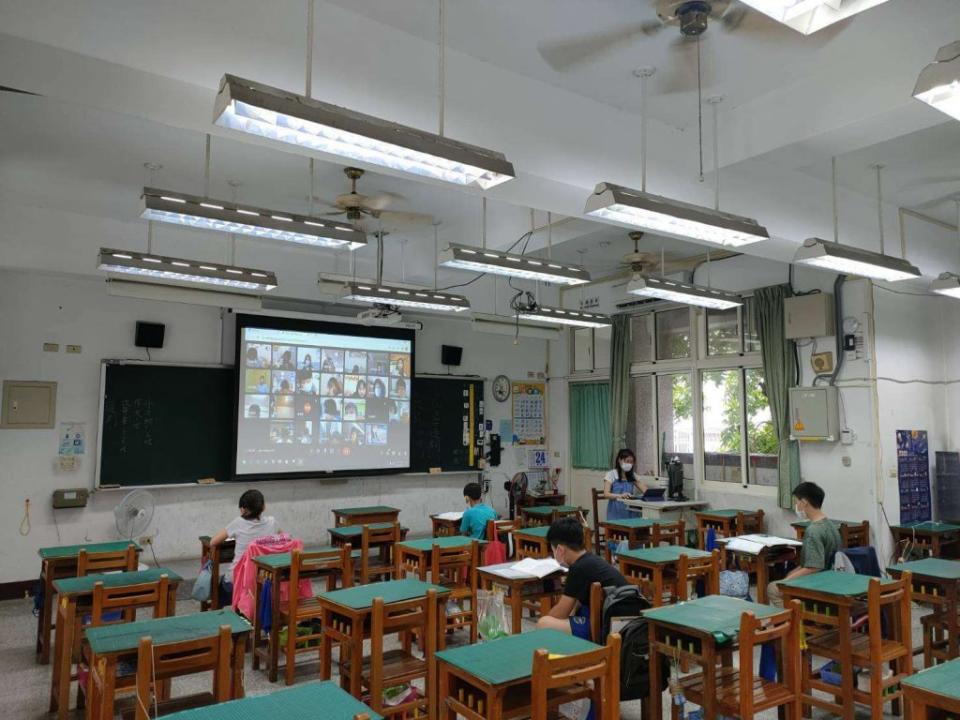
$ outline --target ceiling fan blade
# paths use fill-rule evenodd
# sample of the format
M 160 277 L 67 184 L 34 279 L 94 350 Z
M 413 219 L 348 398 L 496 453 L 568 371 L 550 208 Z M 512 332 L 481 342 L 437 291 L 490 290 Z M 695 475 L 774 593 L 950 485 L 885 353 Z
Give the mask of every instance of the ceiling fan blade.
M 326 216 L 336 216 L 345 215 L 347 214 L 347 210 L 340 210 L 336 211 L 329 212 L 323 213 L 321 213 L 321 215 Z
M 741 6 L 734 6 L 729 8 L 724 14 L 721 20 L 722 25 L 726 31 L 735 31 L 743 22 L 749 13 L 748 8 Z
M 573 67 L 587 62 L 631 40 L 641 34 L 651 34 L 657 31 L 655 28 L 663 27 L 660 22 L 645 21 L 638 23 L 633 23 L 614 29 L 588 35 L 583 35 L 556 41 L 539 43 L 537 47 L 539 53 L 551 68 L 559 72 L 565 71 Z
M 390 192 L 383 192 L 368 196 L 360 196 L 364 198 L 362 202 L 363 207 L 371 210 L 384 210 L 392 204 L 396 202 L 405 200 L 402 195 Z
M 672 60 L 652 78 L 655 94 L 670 94 L 697 91 L 697 77 L 696 40 L 678 40 L 671 43 L 671 49 L 676 51 Z M 701 36 L 701 66 L 702 82 L 705 90 L 713 84 L 715 77 L 714 63 L 712 57 L 712 42 L 705 36 Z

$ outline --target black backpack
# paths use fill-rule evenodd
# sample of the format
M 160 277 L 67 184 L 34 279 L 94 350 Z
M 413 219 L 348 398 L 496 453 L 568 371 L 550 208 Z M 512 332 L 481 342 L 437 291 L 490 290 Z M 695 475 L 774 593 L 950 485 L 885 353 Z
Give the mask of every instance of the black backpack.
M 606 638 L 610 631 L 613 618 L 631 618 L 619 630 L 621 637 L 620 672 L 620 697 L 621 701 L 649 698 L 649 633 L 646 619 L 641 615 L 642 611 L 651 607 L 650 603 L 641 594 L 637 586 L 625 585 L 626 586 L 604 588 L 605 596 L 602 613 L 602 638 Z M 660 676 L 661 691 L 667 689 L 670 669 L 668 659 L 661 655 Z

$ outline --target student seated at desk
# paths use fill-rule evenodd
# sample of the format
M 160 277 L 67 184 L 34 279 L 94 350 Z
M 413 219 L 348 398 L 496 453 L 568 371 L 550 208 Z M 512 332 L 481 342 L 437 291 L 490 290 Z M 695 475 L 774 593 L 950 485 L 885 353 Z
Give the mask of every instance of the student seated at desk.
M 493 508 L 481 502 L 482 490 L 480 483 L 470 482 L 463 489 L 464 499 L 468 507 L 464 512 L 461 520 L 460 531 L 464 536 L 479 540 L 484 539 L 488 522 L 497 519 L 497 515 Z
M 799 484 L 792 492 L 795 511 L 801 520 L 805 519 L 810 521 L 804 533 L 799 566 L 789 572 L 784 579 L 790 579 L 833 568 L 834 557 L 841 546 L 841 537 L 838 529 L 821 509 L 825 498 L 825 492 L 815 483 L 807 481 Z M 777 582 L 771 582 L 767 591 L 769 603 L 779 607 L 783 607 L 783 599 Z
M 232 520 L 226 527 L 215 534 L 210 541 L 211 546 L 221 545 L 229 536 L 235 539 L 235 549 L 233 562 L 220 579 L 220 597 L 228 599 L 232 597 L 233 573 L 235 567 L 252 541 L 258 538 L 276 534 L 280 532 L 278 524 L 273 516 L 263 516 L 265 501 L 263 494 L 258 490 L 251 490 L 244 491 L 239 500 L 240 516 Z
M 590 640 L 590 617 L 589 598 L 592 584 L 599 581 L 602 587 L 617 587 L 626 585 L 627 581 L 616 568 L 594 553 L 586 551 L 584 545 L 584 528 L 577 517 L 564 517 L 553 522 L 548 530 L 547 538 L 557 562 L 568 569 L 562 597 L 551 609 L 548 614 L 541 617 L 538 622 L 538 629 L 553 629 L 572 634 L 577 637 Z

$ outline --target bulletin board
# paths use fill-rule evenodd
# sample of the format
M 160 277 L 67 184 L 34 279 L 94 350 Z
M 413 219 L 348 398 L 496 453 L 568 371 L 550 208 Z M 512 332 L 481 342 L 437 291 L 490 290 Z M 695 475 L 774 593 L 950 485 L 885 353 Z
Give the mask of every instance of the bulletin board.
M 906 523 L 931 520 L 931 496 L 929 476 L 929 453 L 927 431 L 915 431 L 898 430 L 896 434 L 897 444 L 898 478 L 900 501 L 900 523 Z
M 512 387 L 513 421 L 513 445 L 545 445 L 547 434 L 546 411 L 546 384 L 542 382 L 513 383 Z

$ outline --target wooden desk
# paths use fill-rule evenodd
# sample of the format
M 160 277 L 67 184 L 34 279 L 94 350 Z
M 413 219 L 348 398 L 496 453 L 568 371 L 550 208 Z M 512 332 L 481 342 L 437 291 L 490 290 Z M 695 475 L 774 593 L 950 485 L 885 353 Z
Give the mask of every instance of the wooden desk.
M 322 608 L 322 635 L 320 653 L 321 662 L 320 679 L 330 680 L 332 667 L 332 649 L 334 642 L 340 646 L 340 663 L 349 659 L 356 671 L 349 673 L 350 688 L 346 688 L 354 698 L 361 698 L 361 673 L 359 668 L 363 658 L 363 641 L 369 637 L 373 598 L 383 598 L 386 607 L 394 603 L 425 597 L 428 590 L 432 589 L 437 592 L 438 610 L 438 641 L 440 628 L 445 627 L 445 604 L 449 590 L 445 587 L 413 579 L 403 579 L 375 583 L 321 593 L 317 596 Z M 341 671 L 341 684 L 345 684 L 345 676 Z
M 457 535 L 460 533 L 462 514 L 461 518 L 451 519 L 441 518 L 436 515 L 431 515 L 432 529 L 432 537 L 439 537 Z
M 332 547 L 341 547 L 345 544 L 349 543 L 355 548 L 359 547 L 361 543 L 363 525 L 356 525 L 340 526 L 328 528 Z M 367 525 L 373 530 L 379 530 L 388 529 L 393 526 L 393 522 L 386 522 L 382 523 L 368 523 Z M 404 539 L 409 531 L 408 528 L 400 527 L 401 539 Z
M 841 677 L 840 685 L 831 684 L 811 675 L 808 669 L 810 660 L 807 649 L 803 651 L 803 682 L 801 700 L 803 705 L 815 706 L 848 720 L 854 720 L 855 702 L 870 704 L 870 694 L 857 690 L 853 676 L 851 612 L 854 607 L 863 608 L 871 576 L 829 570 L 782 581 L 779 585 L 785 605 L 794 598 L 801 601 L 801 616 L 805 637 L 809 639 L 817 634 L 816 628 L 830 627 L 838 632 L 837 651 Z M 812 690 L 818 690 L 843 701 L 839 704 L 814 695 Z
M 397 566 L 406 578 L 407 573 L 413 573 L 422 581 L 426 581 L 431 562 L 432 549 L 434 545 L 444 548 L 454 548 L 469 547 L 474 539 L 456 534 L 456 536 L 450 536 L 434 537 L 400 542 L 395 549 L 397 556 Z M 477 540 L 481 545 L 485 544 L 485 540 Z
M 400 510 L 387 506 L 367 506 L 363 507 L 342 508 L 333 510 L 336 526 L 357 525 L 362 525 L 376 523 L 393 523 L 397 521 Z
M 205 601 L 201 602 L 201 612 L 211 609 L 220 609 L 222 600 L 224 605 L 228 604 L 233 598 L 220 598 L 220 589 L 221 567 L 232 563 L 235 553 L 235 540 L 230 537 L 218 546 L 210 546 L 210 536 L 204 535 L 199 537 L 201 545 L 201 566 L 208 558 L 211 562 L 211 575 L 210 598 Z
M 727 541 L 734 538 L 721 538 L 718 544 L 721 550 L 721 569 L 726 568 L 731 559 L 742 561 L 737 565 L 745 565 L 749 571 L 754 571 L 756 575 L 757 593 L 757 601 L 761 604 L 768 603 L 767 587 L 770 582 L 778 579 L 770 570 L 788 563 L 794 563 L 798 556 L 800 548 L 792 545 L 781 545 L 764 547 L 756 554 L 749 552 L 731 549 L 727 548 Z
M 89 707 L 89 718 L 114 718 L 114 685 L 117 675 L 117 665 L 121 659 L 135 664 L 139 642 L 142 637 L 151 637 L 155 647 L 187 640 L 215 637 L 221 625 L 231 626 L 233 644 L 231 655 L 231 699 L 244 697 L 243 674 L 246 643 L 252 628 L 246 620 L 230 610 L 219 610 L 208 612 L 90 628 L 86 632 L 87 649 L 90 655 L 90 676 L 88 682 L 91 689 L 98 676 L 104 689 L 103 697 L 98 701 L 95 696 Z
M 960 525 L 950 523 L 926 521 L 893 526 L 891 528 L 895 545 L 899 546 L 901 542 L 910 541 L 915 548 L 930 556 L 937 558 L 948 556 L 952 557 L 958 555 L 956 546 L 960 539 Z
M 710 509 L 696 512 L 698 536 L 697 540 L 699 549 L 705 549 L 705 541 L 707 530 L 713 528 L 717 537 L 730 537 L 751 532 L 763 533 L 763 510 L 721 509 Z M 748 528 L 739 527 L 741 518 L 744 525 L 761 526 Z
M 51 651 L 50 635 L 54 626 L 53 619 L 54 608 L 56 607 L 54 581 L 60 578 L 76 577 L 77 571 L 77 559 L 81 550 L 91 553 L 121 551 L 133 544 L 139 557 L 141 549 L 137 544 L 128 541 L 78 544 L 67 546 L 52 546 L 38 549 L 41 562 L 40 583 L 42 595 L 42 601 L 39 609 L 36 645 L 36 659 L 39 664 L 49 664 Z
M 683 518 L 690 512 L 708 505 L 707 501 L 674 501 L 670 500 L 656 501 L 633 499 L 626 499 L 622 501 L 630 510 L 640 513 L 644 517 L 652 519 L 662 519 L 666 521 L 675 521 Z M 695 526 L 694 522 L 690 525 Z
M 869 521 L 861 521 L 831 520 L 831 523 L 841 531 L 841 549 L 852 547 L 859 547 L 869 545 Z M 809 520 L 803 520 L 790 523 L 794 529 L 798 540 L 802 540 L 806 530 L 812 521 Z M 848 532 L 851 530 L 860 530 L 862 528 L 865 532 L 851 533 L 854 537 L 852 541 L 847 541 Z
M 454 720 L 459 715 L 471 720 L 499 720 L 503 717 L 524 717 L 530 715 L 531 679 L 534 652 L 542 648 L 553 654 L 569 655 L 597 650 L 599 645 L 555 630 L 537 630 L 531 632 L 512 635 L 489 642 L 454 648 L 436 653 L 439 676 L 439 718 L 446 720 Z
M 289 580 L 292 557 L 291 553 L 280 553 L 259 556 L 253 559 L 257 571 L 256 580 L 252 669 L 259 670 L 261 658 L 267 663 L 267 671 L 270 682 L 276 682 L 278 675 L 280 642 L 279 644 L 281 595 L 280 591 L 281 583 Z M 271 581 L 271 626 L 265 648 L 261 646 L 262 632 L 260 606 L 263 587 L 267 580 Z M 328 590 L 334 589 L 335 573 L 327 574 Z M 304 548 L 303 552 L 314 552 L 331 548 L 317 547 L 315 548 Z M 351 557 L 359 557 L 361 550 L 352 550 Z
M 522 575 L 515 572 L 503 573 L 515 564 L 513 561 L 500 564 L 478 567 L 478 578 L 480 589 L 491 591 L 498 588 L 504 591 L 504 599 L 511 611 L 511 633 L 516 634 L 522 633 L 522 611 L 524 604 L 529 602 L 538 603 L 542 611 L 545 604 L 549 610 L 549 603 L 560 593 L 565 570 L 559 570 L 541 579 L 533 575 Z
M 526 507 L 548 505 L 561 505 L 565 504 L 566 495 L 560 493 L 554 494 L 550 493 L 546 494 L 527 493 L 522 496 L 518 505 L 521 508 Z
M 600 526 L 604 528 L 607 545 L 603 550 L 608 561 L 612 561 L 609 547 L 611 543 L 628 542 L 630 548 L 651 545 L 655 527 L 660 521 L 647 518 L 637 517 L 603 521 Z
M 280 718 L 287 720 L 312 720 L 319 717 L 318 712 L 322 712 L 323 720 L 354 720 L 359 715 L 364 714 L 372 720 L 384 719 L 367 706 L 354 698 L 332 682 L 312 682 L 254 697 L 249 697 L 209 706 L 183 711 L 170 716 L 171 720 L 236 720 L 240 718 L 258 718 L 265 720 Z
M 78 578 L 63 578 L 55 580 L 53 584 L 58 595 L 57 616 L 49 710 L 57 713 L 58 720 L 66 720 L 69 710 L 73 653 L 81 626 L 80 619 L 81 611 L 87 611 L 92 601 L 94 587 L 97 582 L 102 582 L 105 588 L 125 587 L 145 583 L 159 581 L 163 574 L 168 577 L 168 589 L 167 606 L 169 615 L 175 614 L 176 591 L 183 578 L 165 567 L 140 571 L 115 573 L 93 574 Z
M 517 560 L 529 557 L 539 559 L 551 557 L 552 552 L 546 538 L 549 527 L 545 526 L 522 528 L 513 532 Z
M 924 623 L 935 622 L 937 627 L 924 632 L 924 667 L 932 667 L 935 658 L 941 660 L 952 660 L 960 656 L 960 624 L 958 620 L 958 596 L 960 592 L 960 562 L 935 558 L 926 558 L 890 566 L 887 570 L 897 580 L 905 570 L 911 572 L 911 597 L 914 602 L 931 606 L 934 612 L 923 619 Z M 941 638 L 941 628 L 946 630 L 946 638 Z
M 901 683 L 907 707 L 906 717 L 915 720 L 926 720 L 933 717 L 940 717 L 939 711 L 953 717 L 960 715 L 960 660 L 953 660 L 919 672 L 903 679 Z
M 672 545 L 633 549 L 618 554 L 619 569 L 629 583 L 639 586 L 649 596 L 654 607 L 663 605 L 663 596 L 666 586 L 677 578 L 677 567 L 681 554 L 693 559 L 710 557 L 711 553 L 702 550 Z
M 665 606 L 645 611 L 650 635 L 650 652 L 649 675 L 651 689 L 648 706 L 649 718 L 662 718 L 661 699 L 660 655 L 699 665 L 704 669 L 704 718 L 711 720 L 716 717 L 716 675 L 713 670 L 719 661 L 723 666 L 731 666 L 733 653 L 737 648 L 741 616 L 746 612 L 751 612 L 758 618 L 765 618 L 783 611 L 779 609 L 726 596 L 713 595 L 679 604 Z
M 522 525 L 526 527 L 548 526 L 552 523 L 554 519 L 571 516 L 576 516 L 585 511 L 580 508 L 581 507 L 561 504 L 556 504 L 552 505 L 539 505 L 519 508 Z

